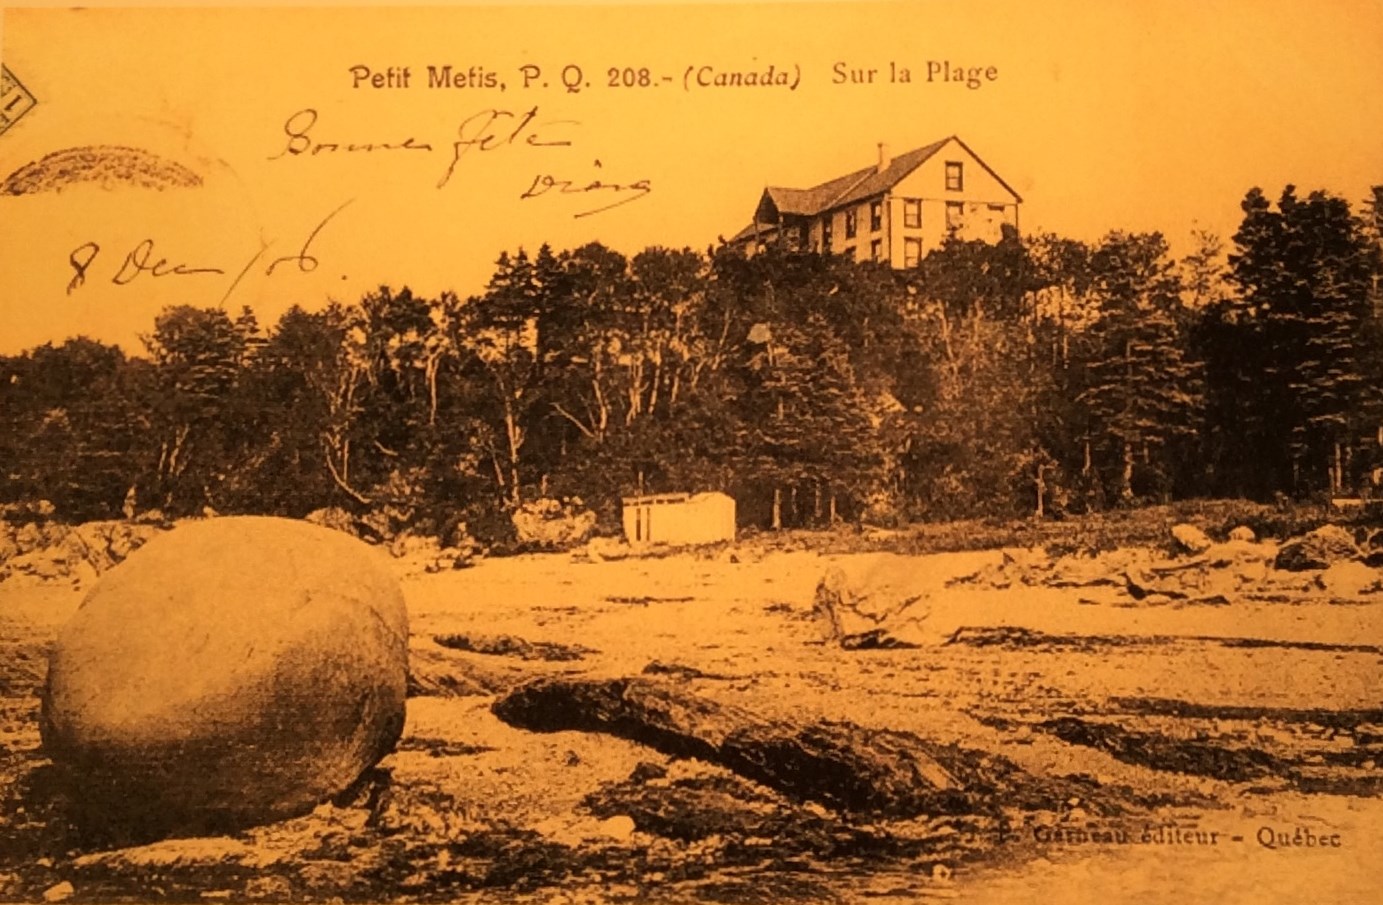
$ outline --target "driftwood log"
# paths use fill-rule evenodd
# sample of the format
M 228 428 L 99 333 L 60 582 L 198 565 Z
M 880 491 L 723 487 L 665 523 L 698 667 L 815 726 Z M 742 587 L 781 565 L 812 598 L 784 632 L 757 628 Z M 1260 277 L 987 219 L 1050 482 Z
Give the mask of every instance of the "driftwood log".
M 606 733 L 640 743 L 672 756 L 698 758 L 722 766 L 791 797 L 847 811 L 905 818 L 926 813 L 965 812 L 972 808 L 956 770 L 962 763 L 943 766 L 936 754 L 960 753 L 905 732 L 871 729 L 848 723 L 823 721 L 801 724 L 766 719 L 743 709 L 710 701 L 661 680 L 642 678 L 595 680 L 552 677 L 533 681 L 508 693 L 492 706 L 496 716 L 515 727 L 542 732 L 571 730 Z

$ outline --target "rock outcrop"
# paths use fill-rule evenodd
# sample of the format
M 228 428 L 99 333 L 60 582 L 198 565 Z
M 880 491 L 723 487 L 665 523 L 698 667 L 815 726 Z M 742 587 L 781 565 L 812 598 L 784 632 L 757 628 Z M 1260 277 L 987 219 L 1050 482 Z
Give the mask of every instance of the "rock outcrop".
M 1335 563 L 1360 558 L 1361 551 L 1349 531 L 1336 525 L 1324 525 L 1304 535 L 1290 539 L 1282 544 L 1274 561 L 1274 568 L 1290 571 L 1303 571 L 1327 568 Z

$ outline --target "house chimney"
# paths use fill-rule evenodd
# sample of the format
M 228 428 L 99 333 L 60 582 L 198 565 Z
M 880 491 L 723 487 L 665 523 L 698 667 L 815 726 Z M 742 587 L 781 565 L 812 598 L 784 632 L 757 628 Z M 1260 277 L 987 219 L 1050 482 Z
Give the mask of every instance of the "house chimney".
M 887 144 L 883 142 L 878 142 L 878 153 L 877 172 L 882 173 L 887 169 L 890 163 L 890 158 Z

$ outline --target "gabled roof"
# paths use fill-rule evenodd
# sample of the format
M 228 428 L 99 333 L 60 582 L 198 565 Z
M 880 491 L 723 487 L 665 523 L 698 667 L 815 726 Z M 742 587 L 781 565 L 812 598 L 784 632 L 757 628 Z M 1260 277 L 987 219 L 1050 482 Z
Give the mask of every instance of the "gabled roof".
M 780 214 L 811 216 L 887 192 L 953 140 L 960 144 L 985 170 L 1021 203 L 1021 197 L 957 136 L 950 136 L 925 146 L 893 157 L 882 171 L 876 166 L 867 167 L 807 189 L 780 187 L 767 187 L 764 196 Z
M 750 223 L 726 241 L 730 244 L 740 243 L 756 237 L 766 238 L 776 232 L 777 228 L 774 224 Z

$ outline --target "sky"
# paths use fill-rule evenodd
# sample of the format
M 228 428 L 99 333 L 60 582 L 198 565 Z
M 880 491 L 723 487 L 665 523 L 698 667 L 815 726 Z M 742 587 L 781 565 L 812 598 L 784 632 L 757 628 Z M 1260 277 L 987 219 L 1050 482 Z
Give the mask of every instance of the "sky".
M 1232 236 L 1245 190 L 1326 189 L 1358 203 L 1383 174 L 1383 4 L 1373 0 L 1161 0 L 1155 3 L 981 0 L 975 2 L 702 4 L 253 9 L 143 8 L 10 8 L 3 13 L 0 60 L 37 102 L 0 135 L 0 198 L 0 354 L 82 334 L 137 351 L 157 312 L 169 304 L 251 306 L 267 325 L 292 303 L 315 309 L 332 299 L 350 303 L 382 283 L 427 294 L 480 292 L 500 251 L 601 241 L 629 254 L 651 245 L 704 249 L 747 224 L 764 185 L 809 186 L 873 163 L 880 141 L 897 153 L 957 134 L 1023 197 L 1022 227 L 1093 240 L 1112 229 L 1161 231 L 1183 251 L 1194 228 Z M 698 87 L 718 74 L 770 72 L 790 86 Z M 448 67 L 481 84 L 429 88 L 427 67 Z M 939 70 L 980 73 L 980 86 L 926 75 Z M 872 82 L 836 81 L 836 69 L 875 72 Z M 908 69 L 911 82 L 890 81 L 891 67 Z

